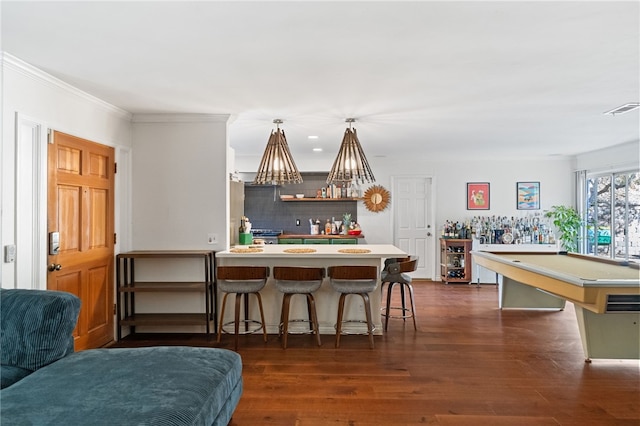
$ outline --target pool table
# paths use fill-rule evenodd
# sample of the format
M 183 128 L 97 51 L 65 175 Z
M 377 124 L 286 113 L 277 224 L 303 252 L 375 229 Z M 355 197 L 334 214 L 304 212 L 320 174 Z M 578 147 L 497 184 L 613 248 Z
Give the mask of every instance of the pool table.
M 619 262 L 586 255 L 559 253 L 499 253 L 471 251 L 475 263 L 499 274 L 500 308 L 549 309 L 563 309 L 566 301 L 574 304 L 586 361 L 590 362 L 591 358 L 640 359 L 640 270 L 638 264 Z

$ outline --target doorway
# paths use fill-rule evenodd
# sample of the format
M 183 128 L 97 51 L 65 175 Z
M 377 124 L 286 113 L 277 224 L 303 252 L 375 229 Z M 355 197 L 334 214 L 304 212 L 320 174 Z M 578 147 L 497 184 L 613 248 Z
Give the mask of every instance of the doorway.
M 432 223 L 433 219 L 432 186 L 432 179 L 428 177 L 393 177 L 393 210 L 394 244 L 405 252 L 419 257 L 418 267 L 412 275 L 416 278 L 434 279 L 433 274 L 435 261 L 434 236 Z
M 76 295 L 81 299 L 81 308 L 77 326 L 74 332 L 76 351 L 103 346 L 114 338 L 113 265 L 115 237 L 114 232 L 114 192 L 115 172 L 114 149 L 97 143 L 59 132 L 53 132 L 53 137 L 48 146 L 48 232 L 49 238 L 47 288 L 51 290 L 67 291 Z

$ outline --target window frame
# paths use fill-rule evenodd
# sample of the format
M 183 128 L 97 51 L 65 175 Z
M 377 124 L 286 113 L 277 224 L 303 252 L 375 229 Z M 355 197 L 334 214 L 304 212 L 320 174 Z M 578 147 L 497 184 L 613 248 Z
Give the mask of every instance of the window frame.
M 581 235 L 580 252 L 591 254 L 595 256 L 628 261 L 640 262 L 640 252 L 631 254 L 630 235 L 630 210 L 629 189 L 630 177 L 635 174 L 636 179 L 640 180 L 640 170 L 622 170 L 618 171 L 598 172 L 584 171 L 582 177 L 578 174 L 577 185 L 581 190 L 576 193 L 581 194 L 579 198 L 580 214 L 584 223 Z M 600 211 L 597 190 L 599 181 L 607 176 L 610 181 L 610 187 L 608 200 L 609 212 L 609 221 L 608 225 L 610 237 L 608 256 L 598 253 L 599 231 L 601 227 L 599 223 Z M 622 244 L 618 244 L 616 228 L 616 204 L 618 200 L 616 192 L 616 178 L 624 176 L 623 215 L 624 230 Z M 590 198 L 590 188 L 592 181 L 596 192 L 594 196 Z M 594 228 L 593 237 L 588 234 L 590 225 Z M 592 206 L 594 211 L 593 217 L 588 217 Z M 591 240 L 593 238 L 593 248 L 590 252 Z

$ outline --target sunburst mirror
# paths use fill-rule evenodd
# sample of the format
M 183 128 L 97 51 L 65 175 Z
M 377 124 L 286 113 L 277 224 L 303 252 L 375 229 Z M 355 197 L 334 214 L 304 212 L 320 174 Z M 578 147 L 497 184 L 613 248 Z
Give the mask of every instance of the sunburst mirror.
M 364 202 L 365 206 L 369 211 L 374 212 L 378 212 L 382 211 L 387 207 L 390 200 L 390 195 L 389 191 L 382 186 L 378 185 L 374 185 L 367 189 L 364 195 Z

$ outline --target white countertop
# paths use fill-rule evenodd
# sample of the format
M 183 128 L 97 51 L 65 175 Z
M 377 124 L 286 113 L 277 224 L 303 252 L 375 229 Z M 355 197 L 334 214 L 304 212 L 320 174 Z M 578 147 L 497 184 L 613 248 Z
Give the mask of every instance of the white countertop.
M 380 258 L 405 257 L 409 255 L 393 245 L 389 244 L 332 245 L 326 244 L 304 244 L 298 245 L 292 244 L 274 245 L 240 245 L 232 247 L 241 249 L 252 248 L 258 248 L 262 250 L 261 252 L 249 253 L 234 253 L 229 250 L 215 253 L 217 258 L 281 258 L 285 257 L 296 258 L 311 258 L 315 257 L 330 258 L 343 258 L 347 257 L 358 258 Z M 292 249 L 312 249 L 316 251 L 312 253 L 290 253 L 286 251 Z M 369 250 L 369 253 L 348 253 L 340 252 L 340 250 L 364 250 Z

